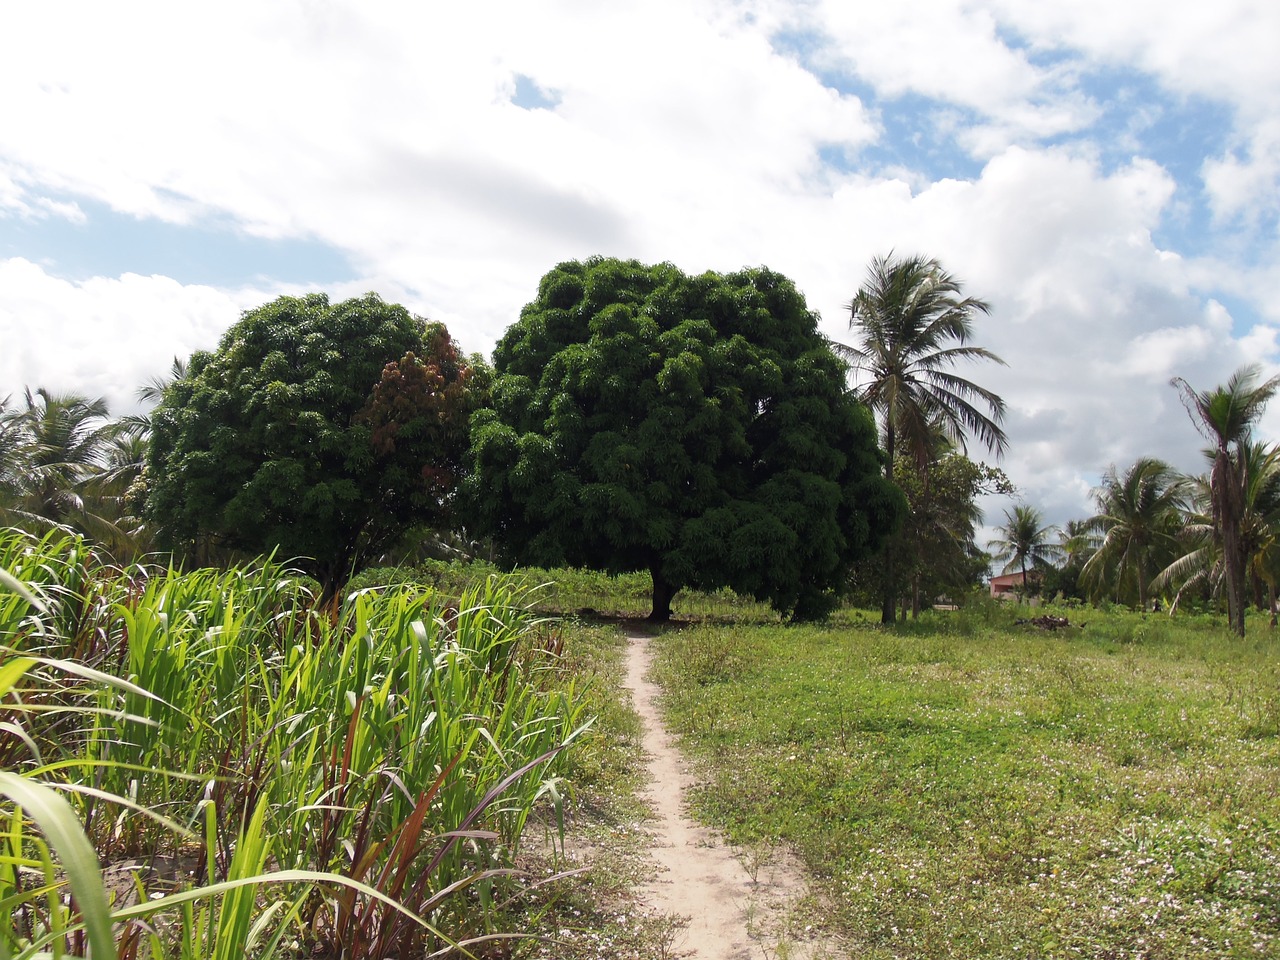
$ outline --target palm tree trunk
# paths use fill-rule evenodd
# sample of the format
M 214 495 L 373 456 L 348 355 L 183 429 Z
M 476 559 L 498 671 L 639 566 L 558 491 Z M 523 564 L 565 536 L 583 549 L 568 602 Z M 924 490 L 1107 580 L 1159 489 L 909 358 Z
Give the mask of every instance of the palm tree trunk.
M 1245 593 L 1244 587 L 1243 564 L 1241 561 L 1238 530 L 1234 529 L 1224 521 L 1223 538 L 1223 545 L 1227 584 L 1229 625 L 1239 637 L 1245 637 L 1244 611 Z
M 1244 568 L 1240 538 L 1243 492 L 1240 488 L 1234 462 L 1229 450 L 1224 442 L 1220 441 L 1211 474 L 1211 491 L 1215 501 L 1214 506 L 1216 525 L 1222 544 L 1228 605 L 1229 628 L 1242 638 L 1245 634 L 1244 615 L 1244 599 L 1245 595 Z
M 896 601 L 894 551 L 894 543 L 890 540 L 885 542 L 884 580 L 882 598 L 882 625 L 891 625 L 895 622 L 896 610 Z M 895 438 L 891 410 L 886 419 L 886 451 L 887 459 L 885 467 L 886 477 L 892 484 Z

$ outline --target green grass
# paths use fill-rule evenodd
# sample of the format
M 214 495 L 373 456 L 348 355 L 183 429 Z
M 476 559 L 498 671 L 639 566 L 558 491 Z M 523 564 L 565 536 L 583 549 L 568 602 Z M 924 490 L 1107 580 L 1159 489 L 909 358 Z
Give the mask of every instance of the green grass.
M 590 569 L 521 567 L 501 575 L 509 582 L 517 583 L 530 590 L 533 602 L 540 610 L 559 615 L 593 617 L 646 617 L 651 609 L 651 579 L 647 571 L 613 575 Z M 369 568 L 352 579 L 351 588 L 411 583 L 447 593 L 457 592 L 488 576 L 502 573 L 497 567 L 479 561 L 463 562 L 427 561 L 413 566 Z M 673 615 L 680 620 L 730 620 L 757 622 L 779 622 L 779 615 L 766 604 L 738 595 L 727 589 L 711 592 L 684 589 L 678 592 L 673 601 Z
M 483 578 L 447 595 L 410 586 L 354 592 L 331 607 L 317 607 L 305 583 L 268 562 L 219 571 L 103 567 L 77 537 L 39 539 L 0 532 L 0 726 L 0 831 L 0 907 L 15 923 L 0 927 L 0 956 L 80 955 L 86 923 L 100 953 L 109 908 L 121 955 L 144 957 L 293 956 L 312 949 L 365 958 L 411 955 L 477 938 L 474 954 L 492 953 L 495 935 L 519 934 L 525 910 L 548 908 L 523 896 L 520 850 L 530 816 L 555 824 L 570 791 L 571 756 L 590 740 L 589 674 L 571 669 L 563 630 L 532 612 L 526 588 L 502 577 Z M 186 882 L 152 872 L 144 865 L 169 860 L 195 872 Z M 104 892 L 100 875 L 126 863 L 143 865 Z M 78 917 L 61 894 L 68 879 L 86 910 Z M 599 752 L 581 770 L 615 763 Z
M 857 957 L 1255 957 L 1280 955 L 1280 644 L 1260 621 L 1241 642 L 1210 620 L 1067 611 L 1089 626 L 1053 634 L 1012 624 L 1017 610 L 977 608 L 883 630 L 853 612 L 828 627 L 700 627 L 664 634 L 658 667 L 671 723 L 707 774 L 694 799 L 694 812 L 746 847 L 772 841 L 794 847 L 820 886 L 823 919 Z

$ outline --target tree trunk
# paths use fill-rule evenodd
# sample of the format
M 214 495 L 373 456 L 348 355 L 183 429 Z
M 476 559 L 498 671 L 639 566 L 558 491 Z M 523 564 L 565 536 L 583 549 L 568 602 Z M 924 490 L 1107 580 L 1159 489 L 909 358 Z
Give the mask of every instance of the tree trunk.
M 1277 610 L 1277 598 L 1275 584 L 1268 584 L 1268 593 L 1270 616 L 1270 628 L 1274 630 L 1277 626 L 1277 621 L 1278 617 Z
M 650 565 L 650 571 L 653 585 L 651 614 L 647 618 L 649 622 L 660 623 L 668 623 L 671 617 L 671 603 L 678 588 L 672 586 L 664 577 L 661 572 L 660 560 L 653 560 Z
M 885 542 L 885 578 L 882 596 L 882 625 L 893 625 L 896 617 L 896 592 L 894 588 L 895 577 L 894 564 L 894 543 L 890 540 Z M 886 447 L 887 461 L 885 467 L 886 477 L 890 483 L 894 483 L 893 468 L 895 438 L 891 410 L 886 415 Z
M 1245 634 L 1244 613 L 1245 586 L 1244 581 L 1244 566 L 1240 541 L 1240 527 L 1243 493 L 1237 486 L 1234 466 L 1229 450 L 1220 442 L 1211 477 L 1211 490 L 1216 501 L 1215 506 L 1223 551 L 1230 629 L 1242 638 Z
M 1223 525 L 1223 546 L 1226 571 L 1229 624 L 1231 629 L 1240 637 L 1245 637 L 1244 610 L 1245 596 L 1243 563 L 1241 562 L 1238 531 L 1224 516 Z

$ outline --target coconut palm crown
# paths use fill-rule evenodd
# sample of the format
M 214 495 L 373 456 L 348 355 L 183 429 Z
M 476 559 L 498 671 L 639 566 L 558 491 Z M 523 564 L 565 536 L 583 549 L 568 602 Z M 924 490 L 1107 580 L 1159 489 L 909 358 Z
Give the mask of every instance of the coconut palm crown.
M 1041 513 L 1033 507 L 1026 505 L 1016 505 L 1012 511 L 1005 510 L 1006 523 L 995 528 L 999 536 L 988 543 L 995 552 L 994 561 L 1005 563 L 1002 573 L 1008 573 L 1016 569 L 1021 571 L 1023 590 L 1027 587 L 1028 567 L 1041 570 L 1055 563 L 1062 554 L 1062 548 L 1054 539 L 1059 532 L 1056 526 L 1044 525 Z
M 1094 494 L 1099 512 L 1087 522 L 1091 532 L 1100 539 L 1096 550 L 1082 568 L 1081 581 L 1089 585 L 1095 598 L 1111 589 L 1118 600 L 1123 596 L 1136 597 L 1139 606 L 1145 608 L 1152 579 L 1178 551 L 1178 538 L 1183 526 L 1183 511 L 1187 490 L 1179 474 L 1164 461 L 1143 456 L 1122 473 L 1113 465 L 1108 468 Z
M 988 349 L 971 345 L 973 315 L 990 313 L 989 303 L 972 297 L 961 297 L 961 283 L 943 269 L 937 260 L 916 256 L 897 258 L 892 254 L 872 259 L 865 284 L 849 304 L 851 329 L 859 333 L 859 343 L 853 346 L 839 345 L 840 352 L 852 363 L 860 399 L 879 414 L 883 427 L 889 474 L 899 441 L 922 469 L 928 462 L 932 436 L 939 424 L 949 439 L 964 449 L 966 435 L 973 435 L 987 448 L 1001 456 L 1008 443 L 1001 426 L 1006 405 L 997 394 L 951 371 L 956 362 L 986 360 L 1005 365 L 1003 360 Z

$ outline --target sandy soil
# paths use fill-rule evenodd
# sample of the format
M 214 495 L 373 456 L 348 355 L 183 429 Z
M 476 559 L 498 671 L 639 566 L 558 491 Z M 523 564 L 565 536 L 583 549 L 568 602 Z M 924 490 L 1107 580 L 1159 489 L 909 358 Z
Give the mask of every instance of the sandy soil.
M 650 784 L 645 797 L 655 815 L 647 826 L 653 837 L 652 855 L 659 867 L 655 876 L 638 891 L 649 910 L 688 919 L 687 925 L 675 934 L 670 956 L 715 960 L 747 960 L 751 958 L 784 958 L 804 960 L 833 956 L 828 945 L 787 935 L 790 908 L 805 892 L 804 881 L 789 860 L 778 851 L 744 852 L 727 845 L 716 832 L 696 824 L 685 815 L 686 793 L 694 781 L 661 721 L 656 704 L 658 689 L 646 679 L 651 661 L 648 636 L 630 631 L 626 683 L 633 695 L 635 708 L 645 724 L 644 748 L 648 758 Z

